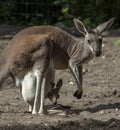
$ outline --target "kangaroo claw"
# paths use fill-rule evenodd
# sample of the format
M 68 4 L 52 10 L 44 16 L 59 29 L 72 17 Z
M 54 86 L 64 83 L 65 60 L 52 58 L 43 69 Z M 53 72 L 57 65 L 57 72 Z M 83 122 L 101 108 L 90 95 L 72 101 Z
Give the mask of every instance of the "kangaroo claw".
M 76 92 L 72 95 L 78 99 L 80 99 L 82 96 L 83 91 L 82 93 L 82 91 L 78 93 L 78 90 L 76 90 Z

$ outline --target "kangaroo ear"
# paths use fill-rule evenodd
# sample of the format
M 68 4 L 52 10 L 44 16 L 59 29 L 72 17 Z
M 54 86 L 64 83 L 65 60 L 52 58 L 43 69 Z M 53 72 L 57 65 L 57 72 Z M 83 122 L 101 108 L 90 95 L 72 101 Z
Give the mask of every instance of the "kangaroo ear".
M 73 19 L 75 26 L 79 32 L 83 34 L 84 35 L 86 35 L 89 31 L 90 33 L 91 28 L 90 30 L 90 27 L 84 24 L 79 20 L 75 18 L 76 19 Z
M 59 92 L 61 87 L 62 87 L 63 83 L 63 80 L 61 79 L 57 82 L 56 86 L 57 92 Z
M 109 29 L 110 29 L 110 28 L 113 24 L 115 20 L 114 16 L 113 18 L 112 18 L 108 21 L 104 23 L 99 25 L 95 30 L 94 28 L 94 31 L 100 34 L 105 31 Z

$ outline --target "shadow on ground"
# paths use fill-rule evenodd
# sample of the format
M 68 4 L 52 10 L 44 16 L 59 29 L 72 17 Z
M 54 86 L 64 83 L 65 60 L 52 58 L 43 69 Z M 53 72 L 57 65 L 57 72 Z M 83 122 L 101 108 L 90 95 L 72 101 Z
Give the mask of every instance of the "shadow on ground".
M 119 103 L 115 103 L 111 104 L 113 103 L 105 104 L 101 104 L 96 106 L 92 108 L 89 107 L 84 109 L 74 109 L 73 108 L 72 113 L 78 114 L 83 111 L 87 111 L 91 113 L 95 113 L 103 110 L 110 109 L 117 109 L 115 108 L 120 109 L 120 103 L 118 102 Z M 69 107 L 70 107 L 70 106 L 69 105 Z

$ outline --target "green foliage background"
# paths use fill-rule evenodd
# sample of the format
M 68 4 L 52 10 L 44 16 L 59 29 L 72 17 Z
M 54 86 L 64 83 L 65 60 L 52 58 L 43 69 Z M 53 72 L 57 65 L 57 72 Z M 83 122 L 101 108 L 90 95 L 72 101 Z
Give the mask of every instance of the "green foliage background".
M 61 21 L 65 23 L 65 24 L 69 26 L 73 26 L 73 21 L 72 21 L 74 17 L 78 18 L 84 21 L 84 23 L 85 23 L 93 27 L 94 27 L 100 23 L 101 23 L 107 20 L 112 17 L 116 17 L 116 23 L 114 26 L 114 28 L 116 28 L 120 27 L 120 0 L 0 0 L 0 23 L 18 24 L 23 25 L 30 25 L 39 24 L 37 25 L 44 24 L 54 24 Z

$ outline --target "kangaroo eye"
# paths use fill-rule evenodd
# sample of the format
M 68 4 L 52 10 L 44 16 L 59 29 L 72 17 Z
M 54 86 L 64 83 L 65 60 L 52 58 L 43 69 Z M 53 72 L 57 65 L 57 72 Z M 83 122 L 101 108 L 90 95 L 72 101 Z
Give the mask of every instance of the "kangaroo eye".
M 94 41 L 91 39 L 86 40 L 88 41 L 88 44 L 90 44 Z
M 92 42 L 90 41 L 92 40 L 88 40 L 88 43 Z

